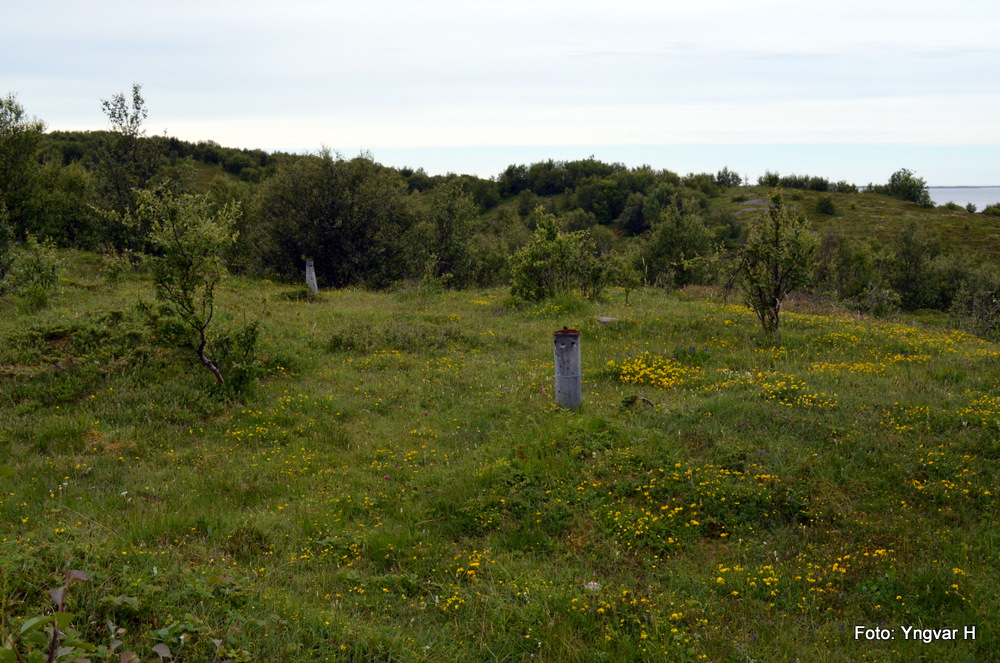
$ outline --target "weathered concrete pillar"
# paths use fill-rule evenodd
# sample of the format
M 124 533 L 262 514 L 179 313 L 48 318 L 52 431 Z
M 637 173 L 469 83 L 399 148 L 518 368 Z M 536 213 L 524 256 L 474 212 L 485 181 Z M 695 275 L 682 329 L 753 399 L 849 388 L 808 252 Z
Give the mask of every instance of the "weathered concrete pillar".
M 555 399 L 558 406 L 563 408 L 576 409 L 580 406 L 582 395 L 582 380 L 580 338 L 579 331 L 565 328 L 554 333 L 555 389 Z
M 318 288 L 315 271 L 314 263 L 313 259 L 309 258 L 306 261 L 306 283 L 313 295 L 318 294 Z

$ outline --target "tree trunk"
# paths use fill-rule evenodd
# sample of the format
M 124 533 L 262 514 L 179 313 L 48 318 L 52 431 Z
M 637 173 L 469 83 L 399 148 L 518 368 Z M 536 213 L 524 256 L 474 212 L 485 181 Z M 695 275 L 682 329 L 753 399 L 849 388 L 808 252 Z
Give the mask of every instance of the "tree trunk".
M 204 351 L 207 344 L 207 339 L 204 328 L 200 332 L 200 343 L 198 348 L 197 348 L 200 361 L 212 372 L 220 386 L 224 386 L 225 382 L 221 372 L 211 359 L 207 357 Z

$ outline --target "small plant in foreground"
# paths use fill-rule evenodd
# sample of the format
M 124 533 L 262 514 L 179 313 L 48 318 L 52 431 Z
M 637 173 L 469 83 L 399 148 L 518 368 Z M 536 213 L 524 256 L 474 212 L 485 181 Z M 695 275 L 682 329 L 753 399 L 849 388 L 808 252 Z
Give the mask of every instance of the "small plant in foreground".
M 59 661 L 89 661 L 90 656 L 106 659 L 121 645 L 121 640 L 113 639 L 110 645 L 95 646 L 83 640 L 72 626 L 77 615 L 65 611 L 65 602 L 71 583 L 89 581 L 89 575 L 83 571 L 67 569 L 62 585 L 49 591 L 48 595 L 57 608 L 52 614 L 29 618 L 22 623 L 17 634 L 7 634 L 0 650 L 0 663 L 53 663 Z M 120 661 L 138 662 L 138 657 L 130 652 L 121 654 Z

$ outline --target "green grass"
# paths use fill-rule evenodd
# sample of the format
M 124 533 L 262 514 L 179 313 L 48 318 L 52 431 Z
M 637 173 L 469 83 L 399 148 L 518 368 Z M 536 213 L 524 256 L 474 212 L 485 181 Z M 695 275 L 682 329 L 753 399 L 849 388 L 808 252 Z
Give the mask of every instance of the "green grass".
M 831 231 L 855 241 L 865 243 L 875 239 L 883 245 L 891 245 L 894 238 L 910 223 L 916 223 L 921 230 L 937 238 L 946 252 L 993 262 L 1000 258 L 1000 217 L 958 210 L 950 210 L 943 206 L 930 208 L 882 195 L 861 193 L 855 194 L 832 193 L 792 190 L 784 190 L 785 202 L 808 218 L 814 229 L 821 233 Z M 765 187 L 750 187 L 730 190 L 734 194 L 713 200 L 713 209 L 730 211 L 741 216 L 753 214 L 752 210 L 761 208 L 748 202 L 768 199 L 772 191 Z M 817 212 L 818 199 L 827 196 L 832 199 L 836 213 L 828 215 Z
M 783 346 L 761 349 L 753 316 L 741 307 L 648 290 L 590 305 L 569 300 L 516 311 L 502 309 L 503 292 L 325 291 L 314 301 L 297 301 L 290 286 L 231 278 L 220 297 L 233 310 L 266 298 L 263 351 L 270 374 L 238 401 L 215 394 L 212 377 L 186 355 L 151 344 L 133 302 L 152 293 L 141 277 L 105 284 L 91 258 L 80 255 L 47 310 L 24 316 L 5 303 L 0 318 L 0 462 L 15 473 L 0 479 L 0 634 L 16 633 L 25 619 L 52 611 L 48 595 L 67 567 L 88 572 L 90 581 L 71 585 L 66 606 L 81 637 L 94 644 L 111 642 L 113 622 L 126 649 L 154 661 L 153 646 L 164 642 L 180 660 L 212 660 L 218 639 L 229 658 L 260 661 L 778 661 L 984 661 L 993 657 L 1000 591 L 997 503 L 1000 420 L 999 347 L 943 328 L 791 311 L 783 319 Z M 584 406 L 573 414 L 553 407 L 551 337 L 564 325 L 582 330 Z M 902 626 L 961 629 L 976 625 L 977 639 L 926 643 L 903 640 Z M 855 625 L 896 629 L 893 641 L 855 641 Z

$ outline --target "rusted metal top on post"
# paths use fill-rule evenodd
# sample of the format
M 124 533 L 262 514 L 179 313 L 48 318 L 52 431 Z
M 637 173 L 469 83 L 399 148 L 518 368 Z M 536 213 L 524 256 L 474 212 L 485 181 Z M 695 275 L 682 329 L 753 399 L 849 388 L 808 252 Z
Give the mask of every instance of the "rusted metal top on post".
M 581 333 L 577 330 L 573 329 L 569 329 L 564 326 L 564 328 L 555 332 L 555 336 L 571 336 L 578 337 Z

